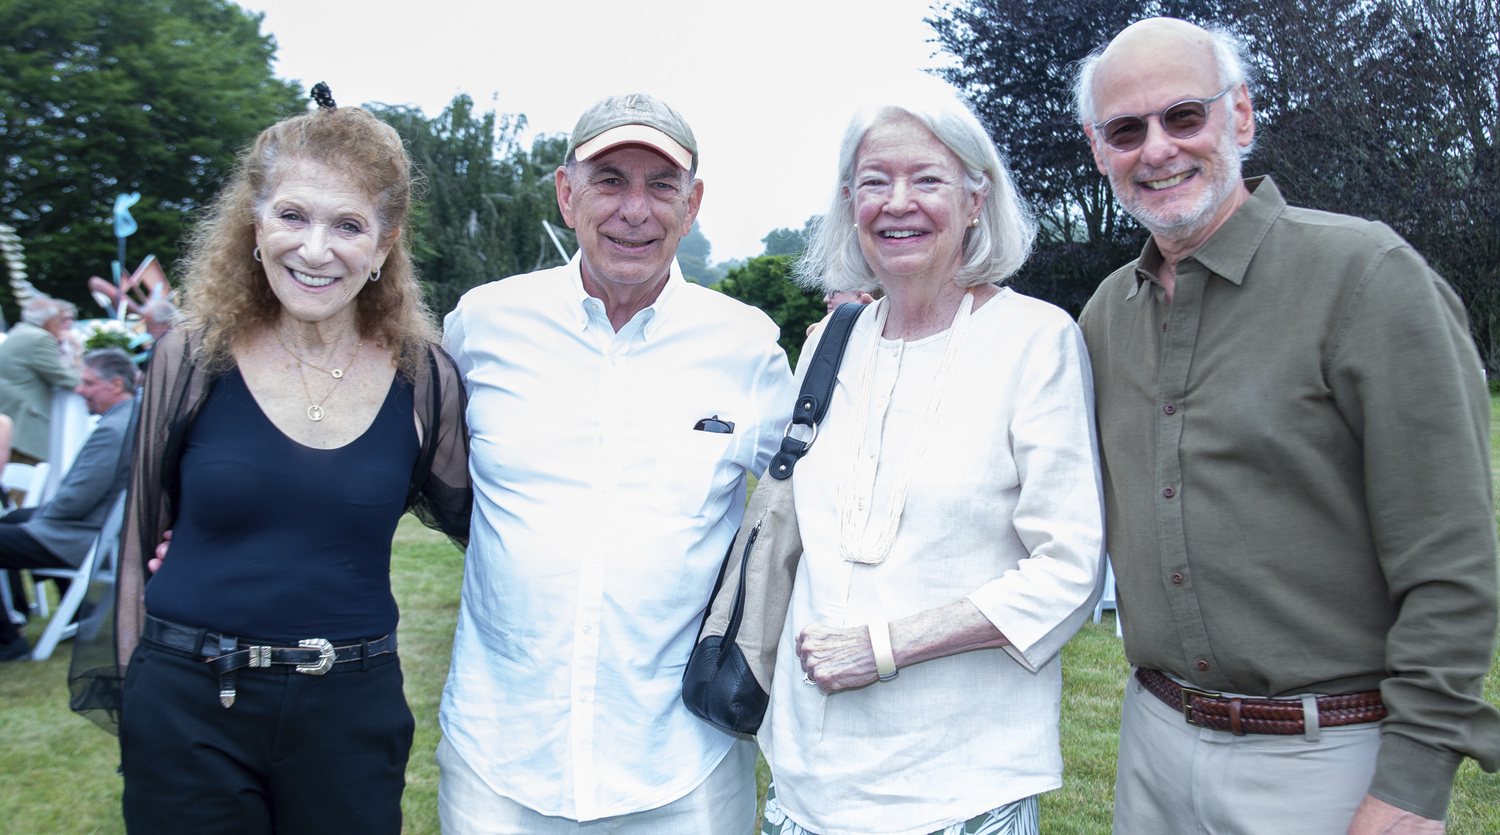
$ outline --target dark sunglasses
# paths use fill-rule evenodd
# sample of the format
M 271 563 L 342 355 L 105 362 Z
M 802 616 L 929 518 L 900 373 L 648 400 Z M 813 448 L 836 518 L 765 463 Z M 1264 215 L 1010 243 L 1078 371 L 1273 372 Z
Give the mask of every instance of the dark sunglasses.
M 734 430 L 734 423 L 731 421 L 720 419 L 716 413 L 713 417 L 700 420 L 693 427 L 694 430 L 720 434 L 732 434 Z
M 1202 130 L 1206 122 L 1209 105 L 1229 92 L 1231 85 L 1210 98 L 1182 101 L 1162 110 L 1140 115 L 1121 115 L 1093 126 L 1109 147 L 1122 152 L 1135 150 L 1144 144 L 1148 132 L 1147 120 L 1153 116 L 1157 116 L 1165 132 L 1170 136 L 1181 139 L 1192 137 Z

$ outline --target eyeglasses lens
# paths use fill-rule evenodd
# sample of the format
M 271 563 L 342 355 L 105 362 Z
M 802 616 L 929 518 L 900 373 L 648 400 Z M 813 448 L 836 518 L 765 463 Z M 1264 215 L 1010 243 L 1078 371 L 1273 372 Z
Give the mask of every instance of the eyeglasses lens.
M 698 421 L 693 428 L 698 431 L 720 434 L 733 434 L 734 422 L 719 419 L 716 415 L 712 418 L 708 418 Z
M 1185 101 L 1172 106 L 1160 114 L 1161 122 L 1165 131 L 1174 138 L 1189 138 L 1200 132 L 1206 121 L 1206 104 L 1200 101 Z M 1106 122 L 1103 131 L 1106 143 L 1111 147 L 1121 151 L 1134 150 L 1144 144 L 1147 132 L 1146 120 L 1140 116 L 1130 115 L 1117 117 Z
M 1206 121 L 1206 108 L 1202 102 L 1192 101 L 1178 104 L 1164 112 L 1162 116 L 1163 126 L 1168 133 L 1177 138 L 1187 138 L 1193 136 L 1201 130 Z

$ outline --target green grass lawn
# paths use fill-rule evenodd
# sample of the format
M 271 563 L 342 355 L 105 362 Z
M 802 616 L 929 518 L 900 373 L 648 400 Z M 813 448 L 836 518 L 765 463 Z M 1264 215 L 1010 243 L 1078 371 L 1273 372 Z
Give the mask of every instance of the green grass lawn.
M 67 710 L 66 672 L 71 644 L 64 643 L 54 657 L 43 663 L 20 662 L 0 665 L 0 832 L 4 835 L 50 835 L 124 832 L 119 810 L 121 787 L 116 740 Z M 455 548 L 408 517 L 397 531 L 392 566 L 393 581 L 401 610 L 401 650 L 407 697 L 418 722 L 404 800 L 405 833 L 437 833 L 435 750 L 438 740 L 437 708 L 446 674 L 459 597 L 462 557 Z M 1100 625 L 1088 625 L 1064 650 L 1062 733 L 1066 770 L 1063 788 L 1042 798 L 1042 831 L 1051 835 L 1109 832 L 1119 708 L 1128 669 L 1109 614 Z M 1467 759 L 1458 775 L 1447 831 L 1456 835 L 1494 835 L 1500 832 L 1500 774 L 1485 774 Z M 1500 662 L 1498 658 L 1486 678 L 1485 697 L 1500 705 Z M 1500 463 L 1500 432 L 1492 422 L 1492 458 Z M 27 633 L 34 642 L 44 625 L 33 621 Z M 767 775 L 760 764 L 762 794 Z

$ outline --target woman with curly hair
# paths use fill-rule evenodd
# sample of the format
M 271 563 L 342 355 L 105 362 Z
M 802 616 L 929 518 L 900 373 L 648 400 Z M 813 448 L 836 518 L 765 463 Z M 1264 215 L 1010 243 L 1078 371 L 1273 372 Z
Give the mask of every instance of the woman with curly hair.
M 451 360 L 434 344 L 436 334 L 413 273 L 405 231 L 411 200 L 410 165 L 397 132 L 360 108 L 335 108 L 325 86 L 317 85 L 318 110 L 287 119 L 262 132 L 198 228 L 188 254 L 184 322 L 157 344 L 145 384 L 117 585 L 116 658 L 126 671 L 120 720 L 126 825 L 130 832 L 399 833 L 404 773 L 415 725 L 404 699 L 396 640 L 397 609 L 389 578 L 390 545 L 399 517 L 409 508 L 454 538 L 467 538 L 470 503 L 463 390 Z M 170 529 L 170 559 L 147 561 Z

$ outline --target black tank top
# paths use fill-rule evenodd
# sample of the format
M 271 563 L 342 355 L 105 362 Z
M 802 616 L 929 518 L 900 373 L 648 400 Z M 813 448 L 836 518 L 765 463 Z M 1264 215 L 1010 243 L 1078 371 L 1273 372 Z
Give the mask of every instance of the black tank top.
M 397 377 L 370 428 L 350 444 L 331 450 L 312 449 L 288 438 L 263 414 L 237 368 L 218 381 L 189 431 L 180 466 L 181 502 L 168 558 L 146 587 L 146 608 L 155 617 L 241 637 L 293 643 L 304 638 L 326 638 L 336 642 L 383 636 L 396 628 L 398 614 L 389 579 L 390 545 L 404 505 L 419 446 L 413 415 L 413 391 Z

